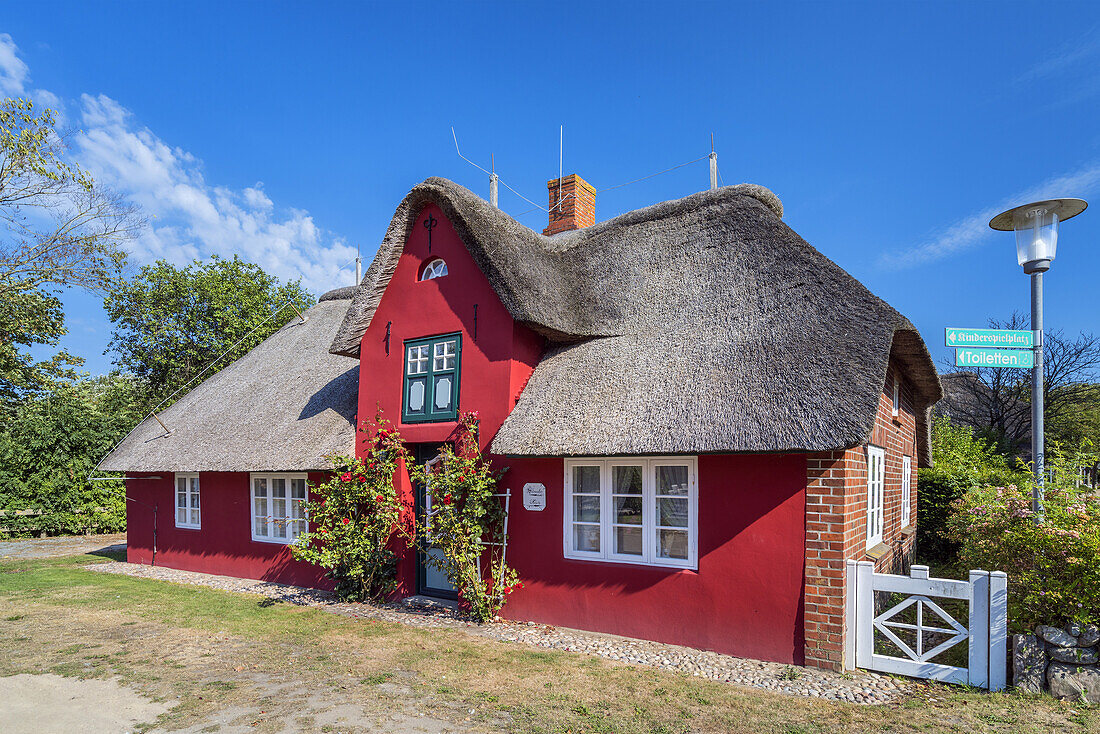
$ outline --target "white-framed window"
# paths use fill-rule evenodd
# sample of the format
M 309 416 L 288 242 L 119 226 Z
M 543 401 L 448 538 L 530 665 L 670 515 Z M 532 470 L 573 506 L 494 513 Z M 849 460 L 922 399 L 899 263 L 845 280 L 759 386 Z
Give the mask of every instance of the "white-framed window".
M 567 558 L 679 568 L 697 569 L 698 497 L 696 457 L 627 457 L 616 458 L 570 459 L 565 461 L 565 505 L 563 515 L 563 550 Z
M 883 542 L 884 504 L 885 450 L 879 447 L 867 445 L 867 548 L 869 549 Z
M 449 273 L 444 259 L 436 258 L 429 262 L 422 271 L 420 280 L 425 281 L 445 276 Z
M 308 498 L 307 475 L 303 473 L 251 473 L 250 478 L 252 540 L 257 541 L 291 544 L 308 528 L 303 504 Z
M 201 519 L 199 477 L 198 473 L 175 473 L 175 524 L 176 528 L 201 529 Z
M 892 390 L 892 416 L 898 416 L 899 414 L 901 405 L 900 400 L 900 383 L 897 377 L 894 378 Z
M 912 496 L 911 492 L 912 480 L 912 470 L 911 457 L 906 455 L 902 457 L 902 467 L 901 500 L 902 504 L 901 513 L 901 524 L 903 528 L 908 527 L 911 523 L 911 510 Z

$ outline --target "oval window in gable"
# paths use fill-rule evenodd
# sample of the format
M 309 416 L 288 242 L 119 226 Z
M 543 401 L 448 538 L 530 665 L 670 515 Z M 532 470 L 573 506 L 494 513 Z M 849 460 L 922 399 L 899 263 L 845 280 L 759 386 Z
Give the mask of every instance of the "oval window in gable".
M 429 262 L 422 271 L 420 281 L 426 281 L 442 277 L 448 274 L 447 266 L 444 260 L 440 258 L 435 258 Z

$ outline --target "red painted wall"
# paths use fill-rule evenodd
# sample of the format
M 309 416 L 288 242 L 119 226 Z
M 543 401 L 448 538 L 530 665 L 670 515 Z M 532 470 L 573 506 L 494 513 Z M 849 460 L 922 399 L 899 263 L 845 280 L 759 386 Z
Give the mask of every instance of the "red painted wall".
M 156 474 L 161 479 L 129 479 L 126 483 L 127 495 L 137 501 L 127 501 L 127 560 L 132 563 L 151 564 L 153 544 L 153 506 L 157 506 L 157 545 L 156 566 L 331 589 L 331 584 L 316 567 L 292 559 L 289 548 L 282 544 L 252 541 L 251 536 L 249 474 L 242 472 L 203 472 L 199 474 L 201 529 L 175 528 L 174 474 L 165 472 Z M 324 481 L 324 474 L 310 473 L 308 477 L 310 484 Z
M 511 596 L 504 613 L 512 618 L 632 636 L 782 662 L 802 663 L 803 629 L 801 596 L 803 591 L 806 464 L 802 456 L 699 456 L 699 570 L 690 571 L 564 559 L 563 548 L 563 460 L 493 458 L 496 465 L 509 467 L 504 484 L 513 490 L 508 557 L 527 586 Z M 515 324 L 442 211 L 431 205 L 419 213 L 393 277 L 362 341 L 359 410 L 361 420 L 374 415 L 379 405 L 410 443 L 447 441 L 456 424 L 400 424 L 404 340 L 459 331 L 463 336 L 459 408 L 480 412 L 483 447 L 488 445 L 512 408 L 541 355 L 544 341 L 536 333 Z M 539 513 L 523 510 L 519 495 L 525 482 L 541 482 L 547 486 L 547 508 Z M 424 264 L 434 256 L 446 259 L 449 275 L 426 283 L 416 280 Z M 400 596 L 415 593 L 415 556 L 408 552 L 401 566 Z M 430 215 L 437 219 L 429 255 L 427 230 L 420 224 Z M 398 475 L 398 490 L 411 503 L 409 478 Z M 478 304 L 477 339 L 473 335 L 473 304 Z M 389 355 L 385 347 L 386 323 L 391 323 Z
M 563 463 L 561 459 L 504 459 L 510 467 L 504 482 L 518 496 L 525 482 L 541 482 L 547 486 L 547 506 L 542 512 L 527 511 L 515 500 L 510 515 L 509 563 L 515 566 L 527 587 L 514 593 L 502 613 L 506 617 L 679 644 L 746 657 L 801 664 L 803 651 L 802 589 L 804 568 L 805 460 L 802 455 L 704 455 L 699 457 L 699 569 L 695 571 L 567 559 L 563 557 Z

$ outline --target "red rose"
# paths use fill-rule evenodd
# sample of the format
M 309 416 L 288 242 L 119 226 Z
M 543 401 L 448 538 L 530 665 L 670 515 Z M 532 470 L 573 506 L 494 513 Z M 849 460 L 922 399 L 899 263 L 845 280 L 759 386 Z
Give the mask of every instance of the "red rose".
M 443 501 L 445 505 L 450 505 L 452 500 L 451 493 L 450 495 L 449 493 L 444 496 Z
M 352 481 L 351 480 L 351 474 L 349 473 L 344 473 L 341 477 L 341 481 L 348 482 Z
M 381 495 L 377 495 L 375 498 L 377 502 L 382 502 L 384 501 L 384 497 Z
M 362 475 L 358 475 L 357 477 L 358 481 L 362 483 L 366 481 L 366 477 Z
M 348 518 L 343 518 L 342 522 L 345 526 L 346 525 L 350 523 L 350 519 Z

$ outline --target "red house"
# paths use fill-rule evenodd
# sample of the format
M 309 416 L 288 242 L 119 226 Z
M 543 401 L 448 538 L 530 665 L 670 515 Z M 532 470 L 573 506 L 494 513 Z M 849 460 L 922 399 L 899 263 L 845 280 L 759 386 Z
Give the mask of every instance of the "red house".
M 595 190 L 578 176 L 548 182 L 552 221 L 539 235 L 467 190 L 440 178 L 415 187 L 397 209 L 376 257 L 359 286 L 326 294 L 318 305 L 188 394 L 161 416 L 172 433 L 147 420 L 100 467 L 127 472 L 129 561 L 152 562 L 167 566 L 302 584 L 325 585 L 315 569 L 291 560 L 287 545 L 305 524 L 297 506 L 328 453 L 352 451 L 356 420 L 383 408 L 417 456 L 429 457 L 453 435 L 459 411 L 479 411 L 483 449 L 502 467 L 512 496 L 508 558 L 526 584 L 503 609 L 507 617 L 676 643 L 754 658 L 840 668 L 844 637 L 844 561 L 874 558 L 883 569 L 901 566 L 912 553 L 917 494 L 915 466 L 929 463 L 929 410 L 942 394 L 929 353 L 914 326 L 785 225 L 778 197 L 758 185 L 731 185 L 595 223 Z M 453 596 L 453 590 L 411 550 L 402 558 L 400 595 Z M 415 501 L 408 476 L 398 476 L 399 489 Z

